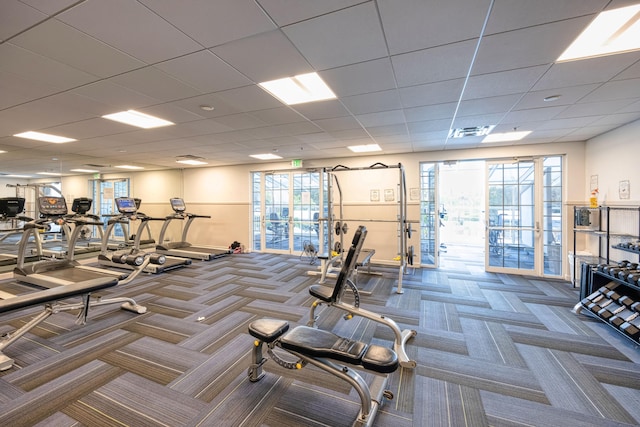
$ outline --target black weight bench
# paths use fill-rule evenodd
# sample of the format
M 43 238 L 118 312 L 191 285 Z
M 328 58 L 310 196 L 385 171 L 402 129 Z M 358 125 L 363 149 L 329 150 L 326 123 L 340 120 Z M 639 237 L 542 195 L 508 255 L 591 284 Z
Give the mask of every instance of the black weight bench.
M 401 330 L 395 321 L 389 317 L 360 308 L 360 294 L 355 284 L 351 279 L 354 273 L 367 233 L 366 227 L 360 225 L 355 233 L 339 274 L 333 287 L 317 284 L 311 285 L 308 292 L 316 298 L 311 307 L 308 326 L 316 326 L 317 317 L 316 309 L 323 304 L 346 311 L 345 319 L 349 319 L 355 316 L 360 316 L 389 327 L 394 332 L 394 351 L 397 355 L 401 366 L 409 368 L 416 368 L 416 362 L 409 359 L 405 348 L 406 342 L 418 333 L 414 330 Z M 350 304 L 342 301 L 343 293 L 348 290 L 353 293 L 354 303 Z M 369 251 L 368 259 L 373 255 L 373 249 Z
M 277 346 L 299 359 L 295 362 L 286 362 L 269 350 L 270 357 L 280 365 L 289 369 L 302 368 L 306 363 L 310 363 L 348 382 L 357 392 L 361 400 L 361 409 L 354 423 L 355 426 L 370 426 L 382 401 L 382 397 L 393 398 L 393 394 L 385 389 L 387 382 L 387 375 L 377 375 L 371 388 L 357 372 L 343 364 L 358 366 L 378 374 L 388 374 L 396 371 L 399 366 L 398 357 L 394 351 L 388 348 L 343 338 L 331 332 L 306 326 L 298 326 L 290 331 L 288 322 L 275 319 L 259 319 L 249 324 L 249 334 L 256 338 L 252 355 L 252 363 L 248 371 L 249 379 L 253 382 L 259 381 L 264 375 L 262 368 L 266 360 L 263 356 L 263 344 L 267 345 L 270 350 Z
M 44 305 L 44 311 L 32 319 L 20 328 L 11 333 L 6 334 L 0 338 L 0 371 L 10 369 L 15 361 L 2 352 L 11 344 L 53 314 L 64 311 L 82 309 L 79 318 L 79 323 L 85 323 L 88 312 L 90 293 L 114 286 L 119 282 L 116 278 L 104 277 L 75 283 L 70 285 L 60 286 L 14 296 L 5 292 L 0 292 L 0 314 L 11 312 L 39 305 Z M 59 301 L 77 296 L 83 296 L 82 302 L 72 303 L 63 303 Z

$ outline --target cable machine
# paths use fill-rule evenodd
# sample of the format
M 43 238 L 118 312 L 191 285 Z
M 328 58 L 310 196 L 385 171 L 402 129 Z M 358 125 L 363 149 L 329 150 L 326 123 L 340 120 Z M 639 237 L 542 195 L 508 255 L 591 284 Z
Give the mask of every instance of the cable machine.
M 344 236 L 348 231 L 348 222 L 361 223 L 368 222 L 397 223 L 397 256 L 394 260 L 399 262 L 397 293 L 402 294 L 402 281 L 408 265 L 413 265 L 413 258 L 414 254 L 413 247 L 408 245 L 408 241 L 412 233 L 412 223 L 418 223 L 407 219 L 407 194 L 405 172 L 402 164 L 388 165 L 381 163 L 376 163 L 370 166 L 352 168 L 342 165 L 338 165 L 332 168 L 324 168 L 323 172 L 327 184 L 326 217 L 319 218 L 321 232 L 326 235 L 324 239 L 327 245 L 328 253 L 320 256 L 321 262 L 321 284 L 328 277 L 335 277 L 335 271 L 343 260 Z M 345 218 L 344 209 L 343 191 L 337 175 L 352 171 L 376 171 L 394 169 L 398 169 L 397 192 L 397 200 L 394 199 L 397 205 L 396 219 L 353 219 Z M 367 262 L 376 250 L 363 251 L 363 255 Z M 338 198 L 337 215 L 335 211 L 334 195 Z

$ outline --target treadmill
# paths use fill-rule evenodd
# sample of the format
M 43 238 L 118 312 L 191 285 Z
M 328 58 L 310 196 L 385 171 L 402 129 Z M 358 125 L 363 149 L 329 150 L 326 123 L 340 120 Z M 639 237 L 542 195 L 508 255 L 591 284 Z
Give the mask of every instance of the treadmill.
M 57 258 L 66 258 L 69 251 L 73 251 L 74 255 L 79 255 L 100 251 L 100 246 L 92 245 L 90 241 L 86 239 L 86 233 L 89 229 L 88 226 L 81 226 L 84 228 L 80 232 L 79 237 L 74 246 L 69 246 L 70 238 L 72 231 L 71 224 L 77 224 L 75 220 L 87 220 L 96 223 L 101 222 L 100 217 L 89 213 L 92 206 L 92 199 L 84 197 L 73 199 L 71 210 L 73 213 L 66 216 L 64 224 L 61 226 L 68 245 L 61 245 L 43 246 L 43 255 L 50 256 Z M 79 245 L 77 241 L 82 239 L 87 242 L 83 245 Z M 96 227 L 99 231 L 102 236 L 102 227 Z
M 161 229 L 158 241 L 159 243 L 156 247 L 156 252 L 161 254 L 207 261 L 223 257 L 231 253 L 230 249 L 220 249 L 209 247 L 202 247 L 194 246 L 187 242 L 186 237 L 193 221 L 197 218 L 211 218 L 211 216 L 205 215 L 198 215 L 186 212 L 186 207 L 182 198 L 171 198 L 170 203 L 174 213 L 166 217 L 165 221 Z M 173 242 L 165 242 L 164 237 L 170 223 L 177 219 L 182 220 L 187 219 L 182 232 L 181 241 Z
M 41 218 L 25 224 L 23 234 L 19 244 L 17 264 L 13 272 L 14 278 L 21 282 L 28 283 L 45 288 L 72 284 L 83 281 L 105 277 L 116 278 L 124 283 L 130 281 L 135 275 L 131 275 L 118 271 L 113 271 L 82 265 L 75 260 L 73 251 L 69 251 L 65 259 L 45 259 L 29 264 L 25 264 L 28 240 L 32 236 L 36 244 L 38 254 L 42 259 L 42 245 L 40 233 L 47 229 L 48 225 L 55 223 L 60 224 L 72 221 L 75 225 L 68 242 L 70 247 L 74 246 L 82 228 L 86 225 L 95 225 L 102 226 L 101 222 L 85 219 L 71 219 L 68 215 L 67 205 L 64 197 L 44 196 L 37 199 L 38 206 Z
M 9 238 L 21 234 L 23 231 L 23 227 L 17 227 L 17 222 L 26 223 L 34 219 L 21 215 L 24 211 L 25 202 L 25 198 L 19 197 L 5 197 L 0 199 L 0 222 L 11 222 L 11 228 L 5 228 L 0 230 L 0 233 L 4 233 L 0 238 L 0 243 L 6 243 L 5 241 Z M 13 265 L 17 263 L 18 254 L 9 253 L 2 253 L 0 256 L 0 266 L 4 266 Z M 28 257 L 27 256 L 27 261 L 34 261 L 38 260 L 38 255 L 33 255 Z
M 157 220 L 164 220 L 164 218 L 154 218 L 138 211 L 139 201 L 135 199 L 127 197 L 115 198 L 115 203 L 119 214 L 109 219 L 107 228 L 103 235 L 101 250 L 98 256 L 98 261 L 100 265 L 124 269 L 134 269 L 135 267 L 129 264 L 123 263 L 119 260 L 124 256 L 134 256 L 141 253 L 140 246 L 142 231 L 149 228 L 148 221 Z M 131 247 L 120 250 L 110 251 L 109 238 L 116 225 L 129 224 L 136 220 L 140 221 L 133 243 Z M 192 263 L 191 259 L 186 259 L 181 257 L 167 256 L 163 256 L 164 261 L 162 264 L 150 263 L 143 269 L 144 272 L 153 274 L 160 273 L 174 269 L 188 266 Z

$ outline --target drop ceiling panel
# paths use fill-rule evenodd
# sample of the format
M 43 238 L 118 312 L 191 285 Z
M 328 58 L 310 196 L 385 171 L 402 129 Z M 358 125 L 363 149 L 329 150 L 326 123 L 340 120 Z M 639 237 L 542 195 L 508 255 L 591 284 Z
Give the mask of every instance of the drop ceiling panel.
M 487 113 L 505 113 L 511 110 L 514 106 L 521 98 L 523 94 L 510 94 L 512 95 L 507 95 L 483 98 L 480 98 L 465 100 L 460 104 L 457 116 L 462 117 Z
M 343 116 L 345 117 L 340 117 L 317 120 L 315 122 L 321 129 L 330 133 L 332 132 L 346 130 L 352 130 L 354 129 L 359 131 L 363 129 L 359 122 L 354 118 L 350 116 Z
M 633 52 L 624 54 L 617 55 L 615 60 L 608 56 L 554 64 L 536 84 L 532 89 L 536 91 L 588 84 L 605 82 L 615 77 L 640 59 L 640 52 Z
M 362 0 L 325 0 L 321 1 L 313 0 L 308 0 L 296 1 L 294 8 L 289 0 L 258 0 L 257 2 L 264 8 L 269 16 L 280 26 L 284 26 L 307 19 L 351 6 L 362 2 Z
M 399 93 L 395 90 L 385 90 L 387 91 L 374 92 L 366 94 L 346 97 L 342 98 L 343 103 L 352 114 L 363 114 L 381 111 L 387 111 L 402 108 L 402 105 Z
M 300 51 L 316 69 L 322 70 L 388 56 L 384 38 L 374 3 L 369 2 L 285 27 L 283 31 Z
M 46 15 L 27 5 L 20 1 L 14 0 L 3 0 L 0 6 L 0 40 L 4 41 L 8 38 L 20 32 L 46 18 Z
M 496 0 L 487 25 L 486 34 L 502 33 L 521 28 L 539 25 L 549 22 L 565 20 L 586 15 L 592 15 L 600 12 L 609 2 L 608 0 L 537 0 L 533 2 L 525 0 Z
M 413 107 L 454 102 L 458 102 L 464 83 L 464 79 L 451 80 L 416 86 L 408 88 L 400 88 L 399 93 L 404 107 Z
M 8 72 L 0 71 L 0 92 L 2 95 L 0 98 L 0 110 L 6 108 L 29 101 L 29 100 L 47 96 L 57 92 L 59 90 L 50 85 L 38 83 L 33 81 Z
M 466 86 L 463 99 L 471 99 L 521 93 L 526 93 L 544 73 L 549 67 L 545 65 L 531 67 L 474 76 L 470 77 Z
M 187 8 L 183 2 L 167 0 L 162 1 L 152 0 L 140 0 L 143 4 L 205 47 L 210 47 L 222 44 L 237 39 L 272 30 L 277 28 L 253 0 L 194 0 L 189 2 Z M 224 14 L 219 12 L 224 9 Z
M 12 39 L 12 43 L 30 51 L 60 62 L 65 63 L 79 70 L 101 77 L 108 77 L 141 67 L 145 64 L 57 20 L 48 20 L 35 28 Z
M 242 112 L 247 112 L 280 107 L 283 105 L 281 102 L 256 85 L 252 85 L 218 92 L 215 94 L 230 106 Z
M 208 50 L 204 50 L 160 63 L 155 65 L 155 67 L 191 86 L 203 92 L 212 92 L 244 86 L 252 83 L 251 81 L 223 61 Z
M 357 120 L 365 127 L 369 127 L 380 126 L 404 123 L 406 121 L 402 110 L 391 110 L 393 111 L 388 111 L 372 113 L 365 114 L 356 116 Z
M 234 68 L 255 82 L 261 82 L 308 73 L 314 71 L 310 65 L 280 30 L 275 30 L 227 43 L 210 50 Z
M 393 89 L 397 86 L 395 80 L 394 73 L 389 57 L 331 69 L 318 73 L 337 96 L 341 97 L 385 90 Z
M 146 67 L 110 78 L 110 82 L 123 86 L 141 93 L 148 96 L 165 101 L 180 99 L 194 96 L 202 94 L 198 90 L 168 75 L 155 67 Z
M 250 113 L 254 116 L 268 123 L 275 125 L 277 125 L 307 121 L 308 120 L 294 110 L 288 107 L 277 107 L 279 108 L 274 108 L 256 111 Z
M 638 79 L 633 79 L 613 81 L 605 83 L 580 100 L 580 103 L 586 103 L 600 101 L 606 101 L 620 99 L 627 99 L 631 102 L 638 98 L 640 95 L 640 78 Z
M 60 91 L 73 88 L 99 79 L 98 77 L 74 68 L 66 64 L 47 58 L 24 49 L 9 42 L 0 45 L 0 57 L 3 59 L 0 62 L 0 70 L 18 75 L 23 78 L 31 80 L 39 84 L 54 86 Z
M 403 87 L 459 78 L 464 78 L 467 74 L 472 63 L 476 42 L 471 40 L 413 52 L 392 57 L 392 61 L 399 87 Z
M 554 106 L 556 107 L 537 108 L 514 111 L 509 113 L 501 120 L 500 124 L 507 124 L 511 123 L 517 126 L 522 123 L 525 123 L 533 121 L 545 121 L 556 117 L 564 111 L 566 110 L 567 106 Z
M 74 89 L 71 93 L 77 94 L 83 96 L 112 107 L 113 112 L 131 109 L 138 109 L 150 105 L 161 103 L 160 99 L 145 95 L 135 90 L 127 88 L 110 81 L 105 80 L 93 83 Z
M 57 16 L 58 19 L 103 42 L 140 60 L 150 64 L 190 53 L 199 50 L 203 47 L 158 15 L 140 3 L 124 0 L 97 1 L 93 0 L 81 3 Z
M 77 0 L 20 0 L 21 2 L 29 5 L 49 15 L 53 15 L 71 6 L 75 3 L 77 3 Z
M 524 95 L 513 109 L 517 110 L 531 108 L 539 108 L 560 105 L 571 105 L 575 103 L 599 86 L 598 84 L 590 84 L 584 85 L 563 88 L 560 95 L 555 89 L 551 89 L 538 91 L 532 91 Z M 545 102 L 544 99 L 549 96 L 554 96 L 557 95 L 561 96 L 557 100 Z
M 513 31 L 486 36 L 482 39 L 472 71 L 474 75 L 541 65 L 551 65 L 590 21 L 590 17 L 582 17 Z
M 458 103 L 453 102 L 449 103 L 440 104 L 416 107 L 404 109 L 404 114 L 408 122 L 439 119 L 452 117 L 455 112 L 457 104 Z
M 475 39 L 479 35 L 490 5 L 490 0 L 483 0 L 470 2 L 466 0 L 448 0 L 444 2 L 439 2 L 437 6 L 438 13 L 434 13 L 434 3 L 425 1 L 404 2 L 401 8 L 396 0 L 382 0 L 378 2 L 381 18 L 391 55 L 437 46 L 441 46 L 464 40 Z
M 313 120 L 323 119 L 348 116 L 349 112 L 339 100 L 329 100 L 318 103 L 308 103 L 293 105 L 292 109 L 308 119 Z
M 630 104 L 630 100 L 626 99 L 618 100 L 576 104 L 565 107 L 563 111 L 556 118 L 560 118 L 583 117 L 588 116 L 600 116 L 617 112 Z

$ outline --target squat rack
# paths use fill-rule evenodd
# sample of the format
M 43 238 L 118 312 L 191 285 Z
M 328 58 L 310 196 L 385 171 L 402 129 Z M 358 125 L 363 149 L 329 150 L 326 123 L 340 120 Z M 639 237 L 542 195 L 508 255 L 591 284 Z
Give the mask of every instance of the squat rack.
M 327 177 L 327 217 L 317 219 L 321 222 L 327 222 L 327 236 L 326 241 L 329 249 L 328 262 L 323 264 L 322 279 L 328 275 L 327 270 L 337 261 L 342 259 L 342 253 L 340 249 L 336 257 L 331 257 L 331 252 L 336 246 L 333 241 L 333 230 L 335 229 L 339 239 L 338 249 L 344 248 L 343 237 L 347 230 L 346 222 L 388 222 L 397 223 L 398 251 L 400 262 L 398 274 L 397 294 L 402 294 L 402 280 L 407 268 L 407 261 L 413 265 L 413 247 L 409 247 L 407 239 L 411 237 L 412 229 L 411 224 L 416 222 L 407 219 L 407 195 L 405 171 L 402 164 L 388 165 L 379 162 L 367 167 L 349 167 L 342 165 L 337 165 L 331 168 L 323 168 L 323 172 Z M 396 220 L 386 219 L 349 219 L 344 217 L 343 195 L 337 174 L 347 171 L 359 171 L 388 170 L 391 169 L 398 169 L 397 197 L 398 211 Z M 338 200 L 338 218 L 334 213 L 334 183 L 337 190 Z M 324 227 L 319 227 L 324 231 Z

